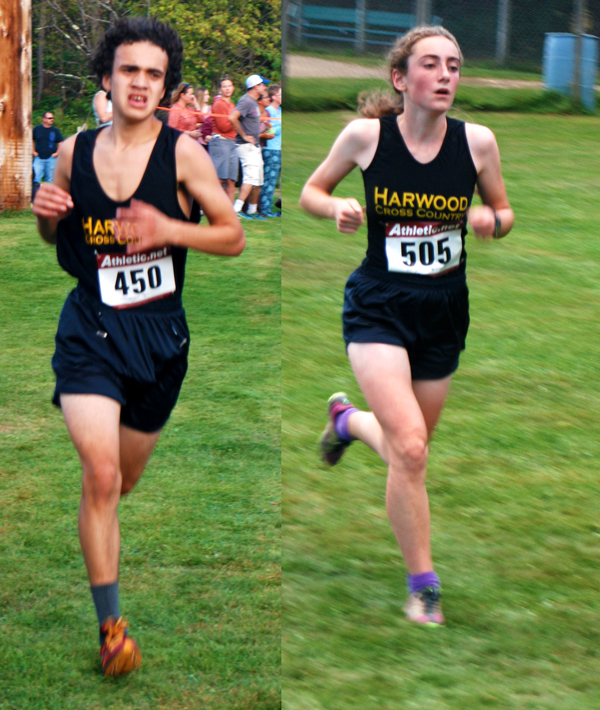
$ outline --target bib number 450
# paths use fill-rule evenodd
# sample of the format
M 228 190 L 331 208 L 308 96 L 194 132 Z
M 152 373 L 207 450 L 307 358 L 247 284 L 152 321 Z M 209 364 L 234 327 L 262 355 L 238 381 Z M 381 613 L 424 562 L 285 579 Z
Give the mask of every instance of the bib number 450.
M 417 247 L 417 242 L 401 241 L 401 253 L 404 258 L 404 264 L 409 267 L 413 266 L 418 262 L 424 266 L 431 266 L 437 258 L 438 264 L 445 265 L 450 261 L 452 255 L 449 245 L 449 237 L 444 237 L 433 242 L 420 240 Z
M 117 271 L 114 289 L 120 291 L 126 296 L 130 289 L 135 293 L 140 294 L 145 292 L 148 284 L 149 289 L 158 289 L 162 284 L 162 277 L 160 267 L 156 265 L 148 267 L 147 273 L 145 269 L 133 269 L 128 271 Z M 127 275 L 129 275 L 129 284 L 128 282 Z
M 105 254 L 97 256 L 99 287 L 102 302 L 114 308 L 131 308 L 146 302 L 169 296 L 176 291 L 173 261 L 168 246 L 161 249 L 132 255 L 124 254 Z

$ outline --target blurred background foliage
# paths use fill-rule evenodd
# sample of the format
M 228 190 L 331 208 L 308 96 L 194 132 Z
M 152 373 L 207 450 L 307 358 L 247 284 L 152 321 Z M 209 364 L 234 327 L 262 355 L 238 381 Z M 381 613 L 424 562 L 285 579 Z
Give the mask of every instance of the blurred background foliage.
M 97 88 L 88 66 L 89 59 L 103 33 L 114 20 L 128 16 L 148 15 L 169 23 L 178 31 L 183 40 L 185 51 L 183 79 L 191 84 L 207 86 L 212 92 L 221 76 L 230 75 L 237 89 L 236 96 L 242 91 L 244 78 L 251 73 L 258 73 L 272 80 L 279 81 L 281 76 L 281 0 L 134 0 L 33 0 L 32 15 L 33 65 L 33 118 L 35 126 L 46 109 L 56 112 L 57 126 L 66 134 L 85 121 L 92 126 L 91 100 Z

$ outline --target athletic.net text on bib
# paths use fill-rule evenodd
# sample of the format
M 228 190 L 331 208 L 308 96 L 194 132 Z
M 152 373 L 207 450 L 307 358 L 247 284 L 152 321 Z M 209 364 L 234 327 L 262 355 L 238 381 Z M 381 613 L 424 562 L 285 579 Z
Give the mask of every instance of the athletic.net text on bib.
M 386 241 L 386 253 L 389 271 L 425 275 L 437 275 L 453 269 L 459 265 L 462 251 L 462 224 L 458 223 L 450 224 L 443 222 L 404 222 L 400 223 L 388 222 L 385 227 Z
M 172 256 L 168 246 L 162 248 L 134 254 L 97 254 L 99 288 L 102 302 L 107 305 L 119 309 L 128 308 L 169 296 L 176 291 L 176 287 Z

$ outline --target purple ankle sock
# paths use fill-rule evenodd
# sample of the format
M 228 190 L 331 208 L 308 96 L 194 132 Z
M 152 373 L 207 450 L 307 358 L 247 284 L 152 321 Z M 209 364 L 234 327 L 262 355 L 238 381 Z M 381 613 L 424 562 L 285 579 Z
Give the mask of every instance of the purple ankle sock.
M 344 441 L 351 441 L 355 439 L 348 433 L 348 420 L 351 414 L 359 411 L 356 407 L 351 407 L 340 413 L 335 420 L 335 429 L 339 438 Z
M 418 592 L 426 587 L 434 587 L 441 588 L 441 584 L 437 574 L 433 571 L 429 571 L 421 574 L 413 575 L 407 574 L 407 580 L 408 590 L 410 594 Z

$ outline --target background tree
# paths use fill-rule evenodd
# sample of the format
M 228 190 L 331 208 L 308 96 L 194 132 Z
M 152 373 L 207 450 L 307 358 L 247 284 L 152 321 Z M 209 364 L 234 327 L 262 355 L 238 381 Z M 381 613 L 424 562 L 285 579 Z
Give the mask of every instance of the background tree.
M 160 19 L 168 18 L 169 23 L 179 32 L 185 46 L 185 79 L 191 83 L 204 83 L 215 88 L 219 78 L 226 72 L 234 81 L 239 88 L 248 74 L 257 73 L 271 79 L 279 80 L 281 75 L 281 0 L 191 0 L 187 1 L 167 0 L 156 0 L 151 7 L 151 14 Z
M 57 112 L 57 125 L 68 132 L 84 121 L 91 122 L 91 99 L 97 88 L 88 66 L 90 56 L 106 28 L 119 17 L 151 14 L 158 19 L 169 22 L 181 35 L 185 47 L 184 78 L 190 83 L 215 87 L 219 78 L 226 73 L 232 78 L 236 87 L 242 88 L 244 78 L 251 73 L 258 73 L 278 81 L 281 75 L 281 0 L 158 0 L 150 4 L 145 0 L 33 0 L 34 122 L 47 108 Z

